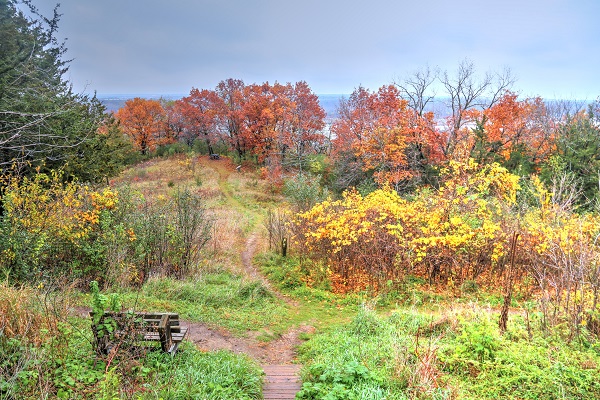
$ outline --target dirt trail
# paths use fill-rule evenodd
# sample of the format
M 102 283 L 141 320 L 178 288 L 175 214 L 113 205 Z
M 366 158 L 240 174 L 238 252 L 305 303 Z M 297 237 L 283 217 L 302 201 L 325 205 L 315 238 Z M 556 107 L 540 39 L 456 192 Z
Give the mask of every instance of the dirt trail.
M 234 336 L 225 329 L 212 329 L 205 324 L 187 321 L 183 321 L 183 325 L 189 326 L 188 337 L 200 350 L 209 351 L 224 349 L 229 350 L 235 353 L 242 353 L 247 354 L 263 365 L 288 364 L 292 363 L 296 356 L 295 349 L 301 342 L 298 336 L 302 333 L 311 333 L 315 328 L 306 324 L 290 330 L 279 338 L 267 343 L 256 340 L 257 332 L 248 332 L 246 337 L 242 338 Z M 245 241 L 244 248 L 240 255 L 241 269 L 250 279 L 259 280 L 280 299 L 294 307 L 295 303 L 272 287 L 268 281 L 252 263 L 260 238 L 259 228 L 255 228 L 248 236 Z M 245 207 L 229 193 L 227 181 L 233 171 L 233 167 L 228 159 L 214 160 L 200 159 L 202 164 L 217 171 L 219 176 L 219 186 L 228 200 L 236 207 Z
M 242 353 L 247 354 L 263 365 L 276 365 L 292 363 L 296 355 L 295 349 L 301 342 L 298 336 L 302 333 L 314 333 L 314 327 L 307 325 L 302 325 L 289 331 L 276 340 L 267 343 L 256 340 L 257 332 L 247 332 L 248 337 L 241 338 L 234 336 L 225 329 L 212 329 L 201 323 L 183 321 L 183 325 L 189 326 L 188 337 L 202 351 L 211 351 L 223 349 L 229 350 L 235 353 Z M 260 280 L 279 298 L 289 304 L 294 304 L 291 300 L 272 288 L 268 281 L 251 262 L 257 245 L 258 233 L 253 231 L 247 239 L 245 248 L 241 255 L 242 266 L 245 272 L 251 279 Z
M 243 268 L 247 275 L 253 279 L 263 281 L 266 285 L 270 286 L 268 281 L 261 275 L 257 269 L 252 263 L 252 259 L 255 253 L 257 244 L 258 232 L 254 230 L 247 239 L 245 243 L 245 248 L 241 255 L 241 259 Z
M 236 337 L 225 329 L 214 329 L 202 323 L 182 320 L 182 325 L 189 327 L 187 339 L 193 342 L 202 351 L 212 351 L 224 349 L 241 354 L 247 354 L 262 365 L 283 365 L 290 364 L 294 361 L 296 354 L 295 349 L 301 342 L 298 336 L 302 333 L 313 333 L 315 328 L 309 325 L 304 325 L 291 329 L 280 337 L 267 343 L 257 340 L 258 332 L 248 331 L 245 337 Z M 276 296 L 293 307 L 295 303 L 273 288 L 267 280 L 252 263 L 260 238 L 259 228 L 255 228 L 246 238 L 240 256 L 240 270 L 247 275 L 250 279 L 262 281 Z M 219 186 L 232 206 L 237 207 L 245 207 L 231 195 L 227 181 L 234 168 L 229 160 L 225 159 L 217 160 L 209 160 L 206 156 L 206 160 L 200 159 L 200 163 L 216 170 L 219 176 Z M 90 308 L 85 307 L 75 307 L 74 312 L 86 319 L 89 315 Z
M 202 323 L 183 322 L 183 325 L 189 326 L 188 339 L 194 343 L 200 350 L 207 351 L 213 351 L 223 349 L 229 350 L 235 353 L 243 354 L 247 354 L 261 364 L 265 365 L 280 364 L 289 364 L 293 362 L 296 356 L 295 349 L 301 342 L 299 338 L 299 334 L 304 333 L 310 333 L 314 331 L 314 327 L 305 325 L 299 327 L 291 330 L 279 338 L 268 343 L 261 342 L 253 338 L 239 338 L 232 336 L 228 331 L 211 329 Z

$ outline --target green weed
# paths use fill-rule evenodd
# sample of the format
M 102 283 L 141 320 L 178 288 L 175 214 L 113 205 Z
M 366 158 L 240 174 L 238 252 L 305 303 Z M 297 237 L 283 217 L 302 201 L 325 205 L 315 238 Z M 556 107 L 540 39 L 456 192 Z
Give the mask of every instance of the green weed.
M 150 356 L 146 362 L 150 365 L 159 366 L 159 371 L 156 377 L 155 389 L 150 389 L 151 394 L 144 395 L 144 399 L 215 399 L 262 399 L 262 371 L 256 363 L 246 356 L 233 354 L 227 351 L 220 351 L 212 353 L 203 353 L 194 349 L 193 345 L 185 343 L 176 357 L 172 357 L 157 353 Z
M 275 297 L 261 281 L 250 281 L 230 272 L 216 269 L 210 272 L 203 273 L 197 277 L 181 280 L 170 278 L 151 279 L 142 287 L 140 292 L 133 292 L 126 289 L 122 294 L 127 303 L 134 304 L 137 309 L 157 310 L 156 309 L 178 312 L 182 318 L 203 322 L 217 326 L 221 326 L 240 333 L 250 330 L 256 330 L 285 323 L 285 317 L 288 312 L 285 304 Z
M 338 399 L 342 400 L 351 399 L 361 400 L 365 398 L 382 399 L 388 398 L 389 392 L 378 387 L 380 383 L 381 379 L 368 370 L 365 366 L 356 361 L 352 361 L 339 368 L 332 369 L 322 364 L 313 364 L 309 369 L 310 380 L 302 385 L 302 388 L 295 398 L 300 399 L 327 399 L 334 400 Z M 365 397 L 362 396 L 365 388 L 369 389 L 370 397 Z
M 536 330 L 531 340 L 523 318 L 511 317 L 508 332 L 500 336 L 495 322 L 496 314 L 480 314 L 485 310 L 448 315 L 432 315 L 416 309 L 398 309 L 385 318 L 370 308 L 362 308 L 351 322 L 316 333 L 299 348 L 299 358 L 306 366 L 303 372 L 303 398 L 319 398 L 456 399 L 541 399 L 562 398 L 569 399 L 600 398 L 600 382 L 595 378 L 600 371 L 600 353 L 584 343 L 565 343 L 559 335 L 542 336 Z M 353 380 L 351 385 L 339 383 L 345 379 L 351 379 L 342 372 L 349 363 L 358 363 L 367 369 L 371 378 Z

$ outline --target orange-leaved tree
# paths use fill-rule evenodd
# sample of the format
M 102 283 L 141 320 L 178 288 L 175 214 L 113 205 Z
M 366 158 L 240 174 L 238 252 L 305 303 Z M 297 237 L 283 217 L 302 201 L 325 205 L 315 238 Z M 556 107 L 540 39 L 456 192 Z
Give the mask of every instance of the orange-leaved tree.
M 541 98 L 535 98 L 519 100 L 517 94 L 507 91 L 495 104 L 477 115 L 477 126 L 473 131 L 471 156 L 480 162 L 490 162 L 497 161 L 513 169 L 520 167 L 534 168 L 548 157 L 554 148 L 554 141 L 555 131 L 546 106 Z
M 243 121 L 241 132 L 241 137 L 245 147 L 250 153 L 256 156 L 259 162 L 263 162 L 277 152 L 277 138 L 276 127 L 278 123 L 282 118 L 284 114 L 282 110 L 289 108 L 285 104 L 286 99 L 276 94 L 277 84 L 273 87 L 267 83 L 249 85 L 245 87 L 243 92 L 244 98 L 243 111 L 242 115 Z
M 116 116 L 123 132 L 131 138 L 135 146 L 143 155 L 155 149 L 157 145 L 163 144 L 167 127 L 165 110 L 159 101 L 139 98 L 135 98 L 127 101 L 123 107 L 117 111 Z
M 245 87 L 244 94 L 242 137 L 243 142 L 251 153 L 257 156 L 260 163 L 269 159 L 270 164 L 285 164 L 291 161 L 300 167 L 307 153 L 316 151 L 324 141 L 321 131 L 324 126 L 325 113 L 319 104 L 317 97 L 305 82 L 298 82 L 293 85 L 289 83 L 284 85 L 277 83 L 271 85 L 267 82 L 260 85 L 250 85 Z
M 324 127 L 325 112 L 319 103 L 318 97 L 312 91 L 306 82 L 301 81 L 292 85 L 286 85 L 289 100 L 291 106 L 289 110 L 290 120 L 289 129 L 283 131 L 287 133 L 283 135 L 282 144 L 289 146 L 294 156 L 297 166 L 301 167 L 306 155 L 312 153 L 319 152 L 325 140 L 322 131 Z
M 219 99 L 216 111 L 218 131 L 224 141 L 230 145 L 236 152 L 241 159 L 246 153 L 248 149 L 244 139 L 243 120 L 244 119 L 243 110 L 245 102 L 244 89 L 245 83 L 241 80 L 231 78 L 220 82 L 215 89 L 215 93 Z
M 419 171 L 414 162 L 409 162 L 409 155 L 418 150 L 420 157 L 414 158 L 422 162 L 422 157 L 434 155 L 431 144 L 435 129 L 432 112 L 420 114 L 408 106 L 408 101 L 401 98 L 400 90 L 395 85 L 387 85 L 372 93 L 360 86 L 347 100 L 342 100 L 339 110 L 339 117 L 332 126 L 334 150 L 333 155 L 337 161 L 345 163 L 349 172 L 356 174 L 356 169 L 359 168 L 364 172 L 371 174 L 379 185 L 392 184 L 397 190 L 403 181 L 413 177 Z

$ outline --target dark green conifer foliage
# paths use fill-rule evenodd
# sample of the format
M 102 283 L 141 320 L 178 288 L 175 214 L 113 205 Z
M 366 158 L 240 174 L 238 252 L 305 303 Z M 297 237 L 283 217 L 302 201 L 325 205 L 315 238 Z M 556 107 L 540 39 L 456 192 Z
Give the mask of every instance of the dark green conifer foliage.
M 60 16 L 57 4 L 51 17 L 44 17 L 29 0 L 0 0 L 0 167 L 5 171 L 15 164 L 19 164 L 19 172 L 26 174 L 32 172 L 37 165 L 45 169 L 68 167 L 69 175 L 88 181 L 102 180 L 116 172 L 111 156 L 117 149 L 110 145 L 123 145 L 119 132 L 107 128 L 102 136 L 98 134 L 98 127 L 106 121 L 105 109 L 95 96 L 74 93 L 71 85 L 64 77 L 71 60 L 65 59 L 66 47 L 56 37 Z

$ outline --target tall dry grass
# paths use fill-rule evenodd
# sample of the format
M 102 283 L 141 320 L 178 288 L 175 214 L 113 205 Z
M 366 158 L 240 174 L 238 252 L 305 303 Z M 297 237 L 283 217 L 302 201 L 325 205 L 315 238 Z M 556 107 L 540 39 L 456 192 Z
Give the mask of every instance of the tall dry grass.
M 38 294 L 34 289 L 25 286 L 17 288 L 13 288 L 5 283 L 0 283 L 0 333 L 7 338 L 18 338 L 34 344 L 39 344 L 42 339 L 40 335 L 40 331 L 47 328 L 46 318 L 44 317 Z
M 64 292 L 41 286 L 35 288 L 27 286 L 14 287 L 5 282 L 0 282 L 0 399 L 35 398 L 51 392 L 53 386 L 50 360 L 47 353 L 57 355 L 64 346 L 65 340 L 61 340 L 60 328 L 66 320 L 68 308 L 67 294 L 72 288 L 64 286 Z

